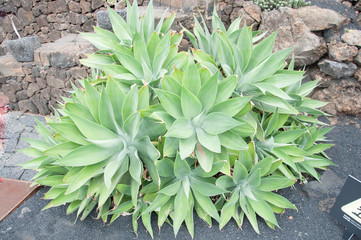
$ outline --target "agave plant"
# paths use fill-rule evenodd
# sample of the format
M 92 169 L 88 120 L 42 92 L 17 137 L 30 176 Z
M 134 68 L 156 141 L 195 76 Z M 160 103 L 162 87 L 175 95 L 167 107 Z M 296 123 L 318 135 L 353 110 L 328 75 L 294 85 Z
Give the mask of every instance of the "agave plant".
M 99 31 L 95 34 L 89 33 L 82 33 L 83 36 L 101 50 L 113 49 L 113 40 L 120 44 L 130 48 L 133 43 L 136 33 L 140 34 L 147 44 L 153 32 L 157 32 L 159 36 L 165 35 L 169 32 L 175 18 L 175 13 L 173 13 L 165 20 L 164 20 L 167 13 L 167 9 L 164 13 L 157 25 L 155 25 L 154 12 L 152 1 L 151 0 L 143 16 L 140 16 L 138 6 L 135 2 L 132 6 L 127 0 L 127 19 L 125 20 L 119 15 L 115 11 L 108 7 L 108 11 L 110 20 L 113 27 L 114 33 L 100 28 L 94 28 Z
M 176 236 L 183 222 L 193 238 L 194 234 L 193 210 L 210 225 L 215 219 L 222 229 L 232 217 L 241 227 L 245 215 L 258 234 L 257 214 L 272 228 L 278 225 L 274 213 L 282 213 L 286 208 L 295 209 L 294 205 L 274 191 L 291 186 L 298 180 L 306 181 L 305 174 L 319 179 L 318 169 L 322 170 L 332 163 L 324 152 L 331 144 L 317 143 L 326 141 L 325 134 L 331 129 L 322 127 L 317 117 L 325 114 L 317 109 L 325 104 L 306 97 L 317 85 L 317 81 L 302 83 L 303 72 L 294 70 L 292 60 L 287 69 L 285 61 L 292 49 L 272 53 L 275 33 L 260 41 L 264 34 L 252 31 L 250 27 L 239 27 L 240 18 L 227 30 L 214 11 L 213 18 L 213 33 L 209 32 L 203 19 L 204 30 L 196 19 L 194 34 L 185 29 L 195 48 L 192 52 L 178 52 L 178 46 L 183 34 L 171 32 L 170 28 L 174 15 L 164 22 L 163 17 L 155 28 L 151 3 L 144 16 L 139 17 L 137 5 L 128 5 L 127 22 L 109 8 L 114 33 L 96 27 L 96 33 L 84 35 L 100 50 L 81 61 L 86 65 L 94 68 L 93 76 L 80 81 L 81 87 L 73 86 L 71 97 L 65 98 L 48 123 L 48 127 L 38 123 L 37 129 L 43 140 L 27 139 L 32 146 L 21 151 L 35 158 L 24 164 L 24 168 L 39 170 L 33 181 L 51 187 L 43 198 L 52 200 L 45 208 L 69 203 L 67 214 L 77 211 L 77 218 L 82 213 L 81 220 L 88 216 L 94 208 L 105 223 L 111 215 L 110 223 L 123 214 L 132 214 L 133 230 L 137 231 L 139 218 L 153 238 L 151 214 L 157 212 L 159 228 L 166 222 L 172 225 Z
M 190 158 L 183 161 L 178 153 L 175 159 L 165 158 L 156 162 L 157 168 L 161 177 L 162 181 L 161 189 L 154 193 L 152 187 L 142 190 L 146 194 L 143 199 L 151 200 L 151 204 L 142 214 L 146 214 L 156 210 L 158 213 L 158 226 L 161 227 L 170 215 L 173 220 L 173 229 L 176 236 L 183 221 L 185 221 L 188 230 L 194 238 L 193 208 L 199 212 L 204 213 L 219 221 L 219 216 L 216 208 L 209 197 L 228 192 L 222 186 L 218 187 L 215 184 L 216 179 L 212 177 L 221 169 L 223 162 L 218 162 L 214 164 L 211 172 L 205 172 L 200 166 L 193 168 L 195 160 Z M 204 217 L 201 213 L 199 217 Z
M 273 167 L 279 163 L 270 157 L 264 159 L 253 166 L 251 170 L 246 168 L 241 162 L 235 160 L 233 171 L 233 175 L 232 177 L 225 175 L 218 178 L 216 182 L 217 186 L 221 186 L 231 190 L 231 193 L 228 200 L 221 209 L 220 229 L 224 227 L 229 220 L 233 217 L 239 226 L 242 226 L 244 216 L 246 216 L 249 221 L 256 232 L 259 233 L 258 225 L 256 217 L 256 214 L 265 220 L 270 227 L 278 226 L 278 223 L 273 213 L 280 213 L 284 212 L 285 208 L 296 209 L 295 206 L 286 199 L 280 195 L 272 192 L 276 190 L 288 187 L 294 184 L 294 180 L 281 176 L 266 176 L 270 174 L 277 168 Z M 242 209 L 241 210 L 240 214 L 238 208 Z
M 52 186 L 51 193 L 57 189 L 59 195 L 46 194 L 47 197 L 55 198 L 48 206 L 54 206 L 69 200 L 69 196 L 75 196 L 86 202 L 91 198 L 97 199 L 99 209 L 108 202 L 106 211 L 109 211 L 109 200 L 119 183 L 130 184 L 130 194 L 134 207 L 137 203 L 139 187 L 143 177 L 143 164 L 145 165 L 150 175 L 155 182 L 159 182 L 159 177 L 153 162 L 159 158 L 159 153 L 151 142 L 151 138 L 156 138 L 165 132 L 165 125 L 148 118 L 142 118 L 137 110 L 142 107 L 142 96 L 146 96 L 142 92 L 147 91 L 146 87 L 140 90 L 135 86 L 125 95 L 115 80 L 109 77 L 106 89 L 102 89 L 100 93 L 85 80 L 84 104 L 68 102 L 63 107 L 63 116 L 55 122 L 49 122 L 48 124 L 55 134 L 55 138 L 47 133 L 48 142 L 38 146 L 32 140 L 33 147 L 24 151 L 33 151 L 38 153 L 40 160 L 46 158 L 47 165 L 43 168 L 41 164 L 37 165 L 39 159 L 35 159 L 23 165 L 23 167 L 37 168 L 41 172 L 34 178 L 38 183 Z M 65 170 L 55 174 L 47 170 L 50 166 Z M 55 179 L 60 181 L 49 184 Z M 144 100 L 148 102 L 148 97 Z
M 217 29 L 223 33 L 230 39 L 235 43 L 239 39 L 240 31 L 239 27 L 242 19 L 241 16 L 235 19 L 231 24 L 227 31 L 221 19 L 218 16 L 215 5 L 212 17 L 212 25 L 213 33 L 209 31 L 206 23 L 202 15 L 200 15 L 202 26 L 195 15 L 194 20 L 195 24 L 194 26 L 193 33 L 187 29 L 183 27 L 184 31 L 190 40 L 194 48 L 199 49 L 205 52 L 210 55 L 216 60 L 218 65 L 221 63 L 217 59 L 218 53 L 217 42 Z M 252 42 L 254 43 L 258 41 L 264 37 L 266 33 L 262 33 L 259 31 L 251 31 L 252 35 Z
M 83 36 L 97 47 L 100 51 L 91 55 L 86 59 L 81 60 L 81 63 L 87 66 L 99 69 L 110 75 L 121 83 L 123 88 L 128 88 L 135 83 L 140 86 L 145 85 L 157 86 L 161 77 L 173 71 L 173 66 L 181 64 L 185 54 L 178 54 L 178 45 L 182 38 L 182 33 L 171 32 L 170 29 L 175 17 L 174 13 L 164 22 L 165 12 L 155 28 L 154 20 L 153 5 L 150 3 L 144 15 L 140 19 L 137 3 L 131 6 L 128 2 L 127 15 L 127 22 L 113 10 L 108 8 L 110 19 L 115 33 L 96 27 L 95 28 L 95 33 L 82 33 Z M 106 78 L 102 81 L 96 81 L 99 83 L 104 83 Z
M 274 112 L 277 108 L 279 113 L 295 115 L 304 112 L 318 116 L 325 114 L 316 109 L 326 104 L 306 97 L 317 85 L 317 81 L 312 81 L 302 85 L 304 71 L 294 71 L 293 66 L 293 60 L 289 65 L 288 69 L 284 69 L 286 65 L 285 61 L 294 48 L 285 49 L 280 51 L 272 52 L 276 36 L 276 32 L 261 41 L 260 40 L 265 35 L 252 31 L 252 28 L 247 26 L 239 27 L 240 21 L 239 17 L 226 31 L 224 26 L 220 21 L 216 11 L 214 11 L 212 20 L 213 28 L 212 37 L 208 38 L 208 29 L 203 18 L 204 29 L 198 24 L 195 25 L 194 30 L 196 37 L 192 36 L 188 30 L 185 30 L 190 37 L 194 46 L 200 46 L 200 49 L 194 49 L 193 54 L 198 63 L 207 68 L 213 73 L 220 69 L 227 76 L 237 75 L 238 84 L 234 92 L 244 96 L 252 96 L 252 100 L 258 109 L 269 112 Z M 206 44 L 203 42 L 207 42 L 212 48 L 204 47 Z
M 243 150 L 249 148 L 244 141 L 238 134 L 232 131 L 232 129 L 242 124 L 233 118 L 239 112 L 246 106 L 251 98 L 238 96 L 230 99 L 236 85 L 236 76 L 231 76 L 218 83 L 219 74 L 218 72 L 213 75 L 206 69 L 198 69 L 192 59 L 189 60 L 184 72 L 176 72 L 171 76 L 165 76 L 161 82 L 162 89 L 154 89 L 165 111 L 155 113 L 167 124 L 167 133 L 164 140 L 163 154 L 167 156 L 174 156 L 176 151 L 180 151 L 180 157 L 184 159 L 194 152 L 197 157 L 201 167 L 207 172 L 211 171 L 215 153 L 221 153 L 222 146 L 234 150 Z
M 306 124 L 300 125 L 300 121 L 292 117 L 288 114 L 280 114 L 277 112 L 260 116 L 251 111 L 242 118 L 238 120 L 244 124 L 233 130 L 242 136 L 252 134 L 250 138 L 255 154 L 255 161 L 271 156 L 283 160 L 277 169 L 279 173 L 289 178 L 293 179 L 297 178 L 306 182 L 302 174 L 306 173 L 318 179 L 318 174 L 314 168 L 324 169 L 324 167 L 333 164 L 324 153 L 325 150 L 332 146 L 332 144 L 315 144 L 316 141 L 326 141 L 324 135 L 332 129 L 330 128 L 317 128 L 316 125 Z

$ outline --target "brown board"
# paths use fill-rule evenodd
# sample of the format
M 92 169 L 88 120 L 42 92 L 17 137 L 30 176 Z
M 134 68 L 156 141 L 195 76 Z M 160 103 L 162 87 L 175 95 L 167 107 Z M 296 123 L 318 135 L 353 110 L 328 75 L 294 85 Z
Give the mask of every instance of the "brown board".
M 2 182 L 0 182 L 0 222 L 3 220 L 12 212 L 18 207 L 27 199 L 39 190 L 39 185 L 31 186 L 32 182 L 16 180 L 12 179 L 2 178 Z

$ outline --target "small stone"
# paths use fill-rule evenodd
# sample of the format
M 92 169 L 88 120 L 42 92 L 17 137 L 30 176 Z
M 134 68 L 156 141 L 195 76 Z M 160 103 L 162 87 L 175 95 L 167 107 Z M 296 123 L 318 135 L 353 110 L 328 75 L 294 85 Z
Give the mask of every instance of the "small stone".
M 88 32 L 92 32 L 94 30 L 94 26 L 96 26 L 96 22 L 92 19 L 88 19 L 83 25 L 82 29 L 84 30 L 82 31 Z
M 48 89 L 44 89 L 41 91 L 41 95 L 45 98 L 43 99 L 50 100 L 50 93 Z
M 54 76 L 51 76 L 47 77 L 47 85 L 51 86 L 49 87 L 58 88 L 64 88 L 65 86 L 64 81 L 60 79 L 54 77 Z
M 101 0 L 92 0 L 91 2 L 91 6 L 92 10 L 98 9 L 99 7 L 104 6 L 104 2 Z
M 224 12 L 226 15 L 230 15 L 233 9 L 233 6 L 231 5 L 227 5 L 224 10 Z
M 57 1 L 49 2 L 48 3 L 48 11 L 51 13 L 57 13 L 66 12 L 68 11 L 67 6 L 67 4 L 65 0 L 55 0 Z
M 64 14 L 57 14 L 56 17 L 56 22 L 59 23 L 65 23 L 66 21 L 66 14 L 62 13 Z
M 49 41 L 53 42 L 61 37 L 60 32 L 55 30 L 51 31 L 48 35 L 48 37 Z
M 27 11 L 22 8 L 19 8 L 17 15 L 17 17 L 21 23 L 21 24 L 23 27 L 28 26 L 35 21 L 35 17 L 33 16 L 32 11 Z
M 34 59 L 34 50 L 35 50 L 41 46 L 40 40 L 38 36 L 32 36 L 30 37 L 26 37 L 19 39 L 8 41 L 6 43 L 7 48 L 9 52 L 13 55 L 18 62 L 26 62 L 33 61 Z
M 332 81 L 329 87 L 322 90 L 324 98 L 319 99 L 314 95 L 311 97 L 324 102 L 329 102 L 328 106 L 330 110 L 335 111 L 332 112 L 326 111 L 329 113 L 336 116 L 335 112 L 339 114 L 352 115 L 357 116 L 361 114 L 361 106 L 360 89 L 361 83 L 357 81 L 352 78 L 347 79 L 336 81 Z M 324 107 L 320 109 L 326 112 Z
M 358 48 L 354 46 L 349 46 L 348 44 L 344 43 L 338 43 L 334 44 L 330 43 L 328 47 L 329 53 L 329 57 L 334 60 L 339 61 L 347 61 L 351 62 L 353 59 L 358 53 Z
M 47 34 L 46 34 L 42 32 L 38 32 L 37 35 L 39 38 L 41 42 L 41 43 L 45 43 L 49 42 L 49 40 Z
M 351 45 L 355 45 L 361 47 L 361 31 L 359 30 L 349 30 L 341 36 L 342 40 L 346 42 L 347 44 Z
M 55 30 L 61 31 L 62 29 L 61 28 L 61 24 L 57 23 L 54 23 L 53 26 Z
M 42 2 L 38 3 L 31 9 L 34 16 L 36 17 L 41 15 L 42 14 L 46 14 L 48 13 L 47 2 Z
M 72 2 L 69 2 L 68 6 L 70 11 L 73 12 L 77 12 L 77 13 L 81 12 L 81 9 L 79 3 L 71 1 Z
M 12 33 L 10 34 L 14 33 L 14 29 L 13 28 L 9 17 L 5 17 L 7 18 L 2 19 L 0 24 L 4 32 L 4 33 L 8 33 L 7 39 L 14 39 L 11 37 L 13 36 L 8 34 Z M 16 28 L 20 30 L 23 26 L 22 24 L 21 26 L 19 19 L 16 17 L 13 18 Z
M 260 7 L 252 2 L 248 1 L 246 2 L 244 2 L 243 7 L 246 13 L 251 17 L 258 22 L 261 22 L 261 15 L 262 11 Z
M 318 67 L 319 66 L 321 71 L 328 75 L 332 76 L 338 79 L 344 77 L 349 77 L 353 76 L 357 68 L 357 66 L 353 63 L 342 63 L 326 59 L 324 59 L 318 63 Z
M 76 62 L 75 61 L 74 56 L 71 55 L 66 53 L 58 52 L 56 52 L 51 54 L 51 58 L 50 60 L 51 66 L 56 67 L 66 68 L 76 66 Z
M 34 29 L 33 24 L 29 26 L 26 26 L 24 29 L 24 34 L 25 36 L 30 35 L 34 33 Z
M 60 29 L 58 30 L 62 30 L 60 31 L 68 29 L 68 24 L 64 23 L 60 24 Z
M 78 25 L 72 25 L 69 27 L 69 31 L 70 33 L 74 33 L 78 34 L 81 30 L 80 26 Z
M 18 80 L 21 85 L 21 89 L 27 89 L 27 88 L 29 84 L 29 82 L 28 82 L 24 80 L 24 82 L 21 78 L 21 80 Z
M 32 68 L 32 75 L 36 78 L 40 76 L 40 67 L 36 66 L 35 66 L 33 67 Z
M 70 12 L 67 16 L 67 21 L 68 21 L 72 24 L 76 25 L 80 25 L 82 22 L 82 17 L 83 15 L 73 12 Z
M 320 182 L 316 181 L 312 181 L 304 185 L 303 189 L 302 190 L 308 197 L 313 198 L 321 196 L 327 196 L 336 197 L 340 192 L 344 184 L 345 180 L 344 180 L 339 177 L 332 171 L 328 169 L 328 170 L 325 171 L 321 177 Z
M 36 78 L 36 82 L 41 89 L 42 89 L 46 87 L 46 80 L 43 78 Z
M 37 23 L 40 28 L 43 27 L 47 27 L 49 23 L 48 22 L 47 17 L 46 15 L 42 15 L 38 17 L 37 16 L 36 21 Z
M 49 32 L 49 28 L 47 27 L 41 27 L 41 32 L 45 34 L 47 34 Z
M 108 13 L 108 11 L 106 10 L 100 10 L 102 11 L 98 11 L 96 14 L 97 23 L 99 27 L 107 30 L 112 31 L 112 27 Z M 116 11 L 123 19 L 126 19 L 127 14 L 126 10 L 120 10 Z
M 2 88 L 1 90 L 8 99 L 9 101 L 13 103 L 17 102 L 16 93 L 16 89 L 13 88 L 12 84 L 6 83 L 8 84 L 2 84 Z
M 82 11 L 82 14 L 85 14 L 91 11 L 91 3 L 89 2 L 87 2 L 83 0 L 81 0 L 80 3 L 80 7 Z
M 38 95 L 34 95 L 31 99 L 30 97 L 31 100 L 35 105 L 38 109 L 39 110 L 39 114 L 44 115 L 48 115 L 50 111 L 47 105 L 48 104 L 48 100 L 47 100 L 39 94 L 36 94 Z
M 81 15 L 81 22 L 82 24 L 86 22 L 88 19 L 85 15 Z
M 278 11 L 262 12 L 262 21 L 259 30 L 268 32 L 268 35 L 277 30 L 277 34 L 274 46 L 272 51 L 279 51 L 290 47 L 294 47 L 293 54 L 290 54 L 287 60 L 290 60 L 292 55 L 294 55 L 295 63 L 295 67 L 304 67 L 304 65 L 310 65 L 319 61 L 319 60 L 327 51 L 327 46 L 323 38 L 311 32 L 311 30 L 297 14 L 298 9 L 286 8 L 280 8 Z
M 302 20 L 310 29 L 312 31 L 319 31 L 327 29 L 332 28 L 338 27 L 343 25 L 347 22 L 347 18 L 344 17 L 338 13 L 330 9 L 322 8 L 320 8 L 316 6 L 305 6 L 307 7 L 303 7 L 296 9 L 296 13 Z
M 66 77 L 66 70 L 57 68 L 50 68 L 47 73 L 49 73 L 46 75 L 51 76 L 55 76 L 57 78 L 61 79 L 65 79 Z
M 354 61 L 357 65 L 361 66 L 361 48 L 358 52 L 358 53 L 354 59 Z
M 27 93 L 28 97 L 29 97 L 33 96 L 36 91 L 40 90 L 39 86 L 35 83 L 30 83 L 27 89 Z
M 63 38 L 69 35 L 70 33 L 70 31 L 68 30 L 65 30 L 61 31 L 61 38 Z
M 20 0 L 12 0 L 11 3 L 15 5 L 13 6 L 20 7 L 21 5 L 21 4 Z
M 27 76 L 23 79 L 26 81 L 31 83 L 35 82 L 35 78 L 32 76 Z
M 5 55 L 0 57 L 0 75 L 4 76 L 2 77 L 20 76 L 24 76 L 24 73 L 21 64 L 17 62 L 15 58 L 9 54 Z
M 25 100 L 28 99 L 27 90 L 21 90 L 23 91 L 19 91 L 16 93 L 16 97 L 17 101 Z
M 20 0 L 22 8 L 25 10 L 30 11 L 32 8 L 32 1 L 28 0 Z
M 47 16 L 47 21 L 51 22 L 52 23 L 56 22 L 56 14 L 50 14 L 48 15 Z
M 46 65 L 45 68 L 40 71 L 40 77 L 45 79 L 47 75 L 47 70 L 49 69 Z
M 361 68 L 358 68 L 355 73 L 354 76 L 360 83 L 361 81 Z
M 37 108 L 31 100 L 23 100 L 18 102 L 20 111 L 23 112 L 28 112 L 36 114 L 38 114 L 38 110 Z
M 73 79 L 80 79 L 85 78 L 87 77 L 87 73 L 85 68 L 79 67 L 76 67 L 72 68 L 68 71 L 70 75 L 72 78 Z
M 245 2 L 244 0 L 235 0 L 234 2 L 234 6 L 238 7 L 242 7 Z
M 50 90 L 50 95 L 51 97 L 57 99 L 55 100 L 60 100 L 61 98 L 62 95 L 63 97 L 64 93 L 61 89 L 53 88 Z

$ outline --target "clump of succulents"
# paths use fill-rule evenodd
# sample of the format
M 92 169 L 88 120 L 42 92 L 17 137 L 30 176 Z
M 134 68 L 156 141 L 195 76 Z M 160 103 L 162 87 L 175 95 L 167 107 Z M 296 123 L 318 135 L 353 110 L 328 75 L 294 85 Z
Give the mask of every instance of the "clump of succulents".
M 310 6 L 311 3 L 304 0 L 253 0 L 253 2 L 257 5 L 264 11 L 270 11 L 281 8 L 282 7 L 298 8 L 306 6 Z
M 317 80 L 302 84 L 303 72 L 294 70 L 292 61 L 287 68 L 285 61 L 292 49 L 272 52 L 275 33 L 260 41 L 264 35 L 252 31 L 250 27 L 239 28 L 240 17 L 226 30 L 215 11 L 212 18 L 213 32 L 209 32 L 203 20 L 203 28 L 197 20 L 193 32 L 184 29 L 195 48 L 188 52 L 178 52 L 178 47 L 183 35 L 170 30 L 175 15 L 154 25 L 153 8 L 151 2 L 144 16 L 140 16 L 136 4 L 127 8 L 127 22 L 109 9 L 114 32 L 96 28 L 95 34 L 83 34 L 100 50 L 81 62 L 94 69 L 93 75 L 80 81 L 81 87 L 73 87 L 71 98 L 65 98 L 46 126 L 38 122 L 37 130 L 44 140 L 27 139 L 31 146 L 21 151 L 35 158 L 24 164 L 24 168 L 35 169 L 39 172 L 34 178 L 35 183 L 51 187 L 43 198 L 52 200 L 45 208 L 68 204 L 67 214 L 75 212 L 83 220 L 93 211 L 105 222 L 112 222 L 122 215 L 131 214 L 135 233 L 138 228 L 139 218 L 152 236 L 151 215 L 157 213 L 159 228 L 165 223 L 172 224 L 175 236 L 184 222 L 190 234 L 194 236 L 194 212 L 210 226 L 215 219 L 221 229 L 233 218 L 240 228 L 247 217 L 254 230 L 259 233 L 257 216 L 272 228 L 279 227 L 274 214 L 297 208 L 276 191 L 291 186 L 297 181 L 306 181 L 305 175 L 319 179 L 318 169 L 324 170 L 331 163 L 324 151 L 332 145 L 318 142 L 326 140 L 325 135 L 330 129 L 317 119 L 323 112 L 317 109 L 325 104 L 306 97 L 317 86 Z

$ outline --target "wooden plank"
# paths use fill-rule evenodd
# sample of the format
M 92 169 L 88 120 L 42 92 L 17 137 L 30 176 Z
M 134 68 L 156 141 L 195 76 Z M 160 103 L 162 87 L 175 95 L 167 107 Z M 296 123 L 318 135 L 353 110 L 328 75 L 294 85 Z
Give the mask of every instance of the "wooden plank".
M 2 178 L 2 182 L 0 182 L 0 222 L 2 221 L 31 196 L 35 193 L 40 189 L 40 185 L 30 186 L 32 182 L 16 180 L 12 179 Z

